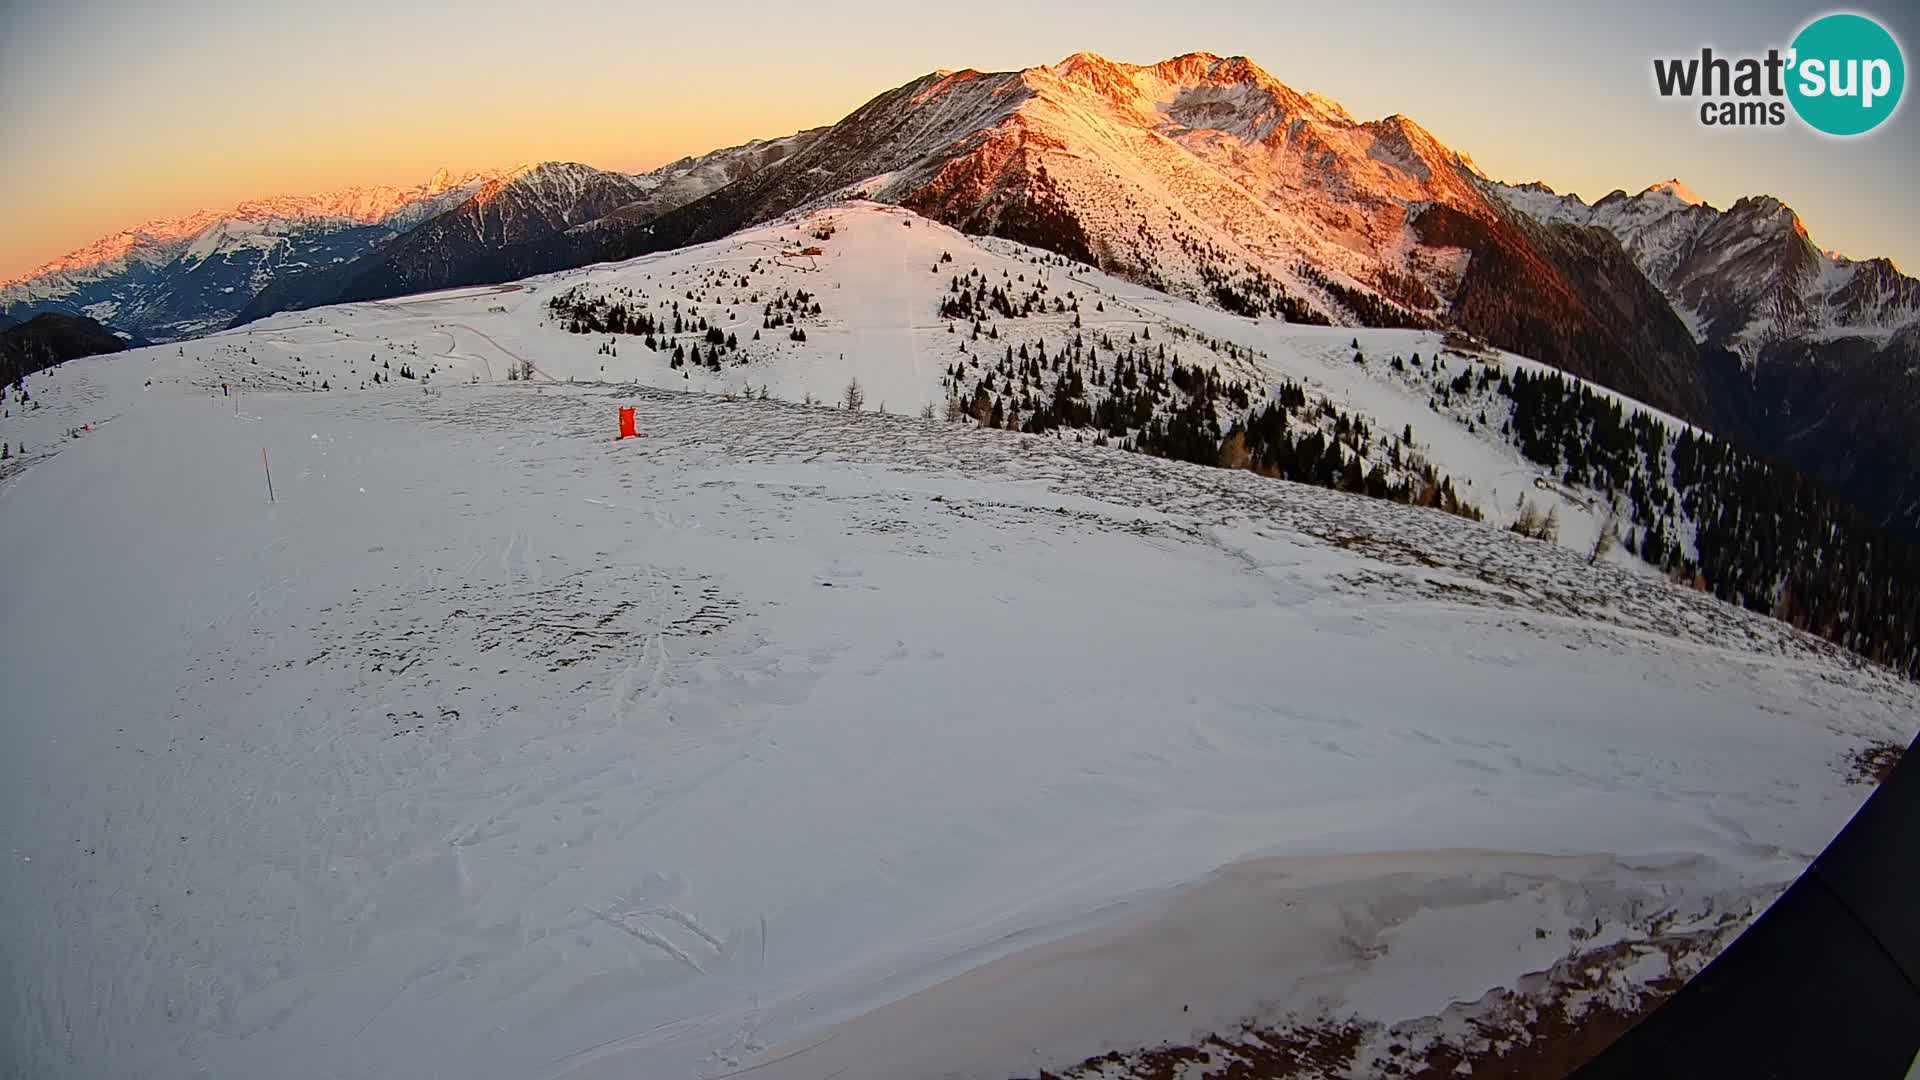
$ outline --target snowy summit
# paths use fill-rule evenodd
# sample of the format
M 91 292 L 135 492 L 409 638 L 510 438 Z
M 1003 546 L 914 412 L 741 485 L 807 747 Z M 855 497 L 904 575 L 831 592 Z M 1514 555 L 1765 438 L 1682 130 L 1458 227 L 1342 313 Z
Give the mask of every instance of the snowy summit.
M 1650 185 L 1642 194 L 1659 192 L 1687 205 L 1694 206 L 1704 205 L 1705 201 L 1677 178 Z

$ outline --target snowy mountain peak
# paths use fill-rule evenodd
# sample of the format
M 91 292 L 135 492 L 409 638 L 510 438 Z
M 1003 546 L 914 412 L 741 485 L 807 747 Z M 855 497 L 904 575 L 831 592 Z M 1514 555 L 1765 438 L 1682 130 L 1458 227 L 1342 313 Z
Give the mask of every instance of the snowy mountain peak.
M 1758 196 L 1739 200 L 1730 212 L 1739 212 L 1742 203 L 1752 203 L 1747 212 L 1786 231 L 1792 239 L 1790 243 L 1811 253 L 1815 251 L 1810 238 L 1810 233 L 1803 219 L 1792 207 L 1771 196 Z
M 1543 185 L 1486 185 L 1510 205 L 1543 222 L 1599 226 L 1612 232 L 1642 271 L 1688 319 L 1701 341 L 1734 350 L 1751 361 L 1770 344 L 1804 334 L 1885 333 L 1920 324 L 1920 284 L 1899 274 L 1887 260 L 1856 261 L 1817 248 L 1803 219 L 1789 206 L 1771 195 L 1745 196 L 1723 211 L 1711 206 L 1676 178 L 1652 185 L 1635 196 L 1618 189 L 1589 206 L 1574 195 L 1557 196 Z
M 1094 94 L 1124 108 L 1179 118 L 1182 112 L 1196 114 L 1203 124 L 1187 123 L 1194 128 L 1224 117 L 1250 120 L 1260 115 L 1305 115 L 1322 122 L 1353 123 L 1351 116 L 1336 102 L 1316 94 L 1301 94 L 1284 85 L 1244 56 L 1222 57 L 1209 52 L 1190 52 L 1149 65 L 1120 63 L 1093 52 L 1078 52 L 1049 67 L 1029 69 L 1021 73 L 1028 86 L 1043 94 L 1054 86 L 1063 85 Z M 1230 123 L 1220 129 L 1257 138 L 1265 137 L 1271 125 L 1254 132 L 1249 124 L 1239 131 Z
M 1095 82 L 1105 79 L 1127 79 L 1123 66 L 1095 52 L 1083 51 L 1074 53 L 1048 69 L 1059 78 Z
M 631 181 L 631 177 L 575 162 L 549 160 L 538 162 L 522 163 L 504 171 L 480 188 L 472 197 L 480 205 L 486 205 L 512 189 L 527 190 L 562 198 L 606 178 L 618 178 Z
M 1301 96 L 1304 101 L 1318 95 L 1306 96 L 1297 95 L 1245 56 L 1237 55 L 1223 57 L 1207 52 L 1191 52 L 1154 64 L 1148 70 L 1154 78 L 1166 84 L 1187 87 L 1209 87 L 1220 88 L 1241 86 L 1283 91 L 1289 96 Z M 1344 110 L 1326 99 L 1320 99 L 1329 103 L 1344 116 Z
M 1228 85 L 1244 83 L 1273 83 L 1274 79 L 1244 56 L 1223 57 L 1207 51 L 1189 52 L 1148 65 L 1137 65 L 1113 61 L 1097 53 L 1083 51 L 1072 55 L 1048 70 L 1063 78 L 1084 77 L 1100 74 L 1133 80 L 1145 76 L 1164 83 L 1187 85 Z
M 1205 51 L 1188 52 L 1147 66 L 1114 61 L 1098 53 L 1082 50 L 1043 70 L 1060 79 L 1094 85 L 1106 83 L 1130 83 L 1140 88 L 1153 83 L 1183 86 L 1280 85 L 1273 78 L 1244 56 L 1224 57 Z
M 1661 194 L 1686 204 L 1695 206 L 1706 205 L 1705 200 L 1675 177 L 1649 186 L 1642 192 L 1642 196 Z

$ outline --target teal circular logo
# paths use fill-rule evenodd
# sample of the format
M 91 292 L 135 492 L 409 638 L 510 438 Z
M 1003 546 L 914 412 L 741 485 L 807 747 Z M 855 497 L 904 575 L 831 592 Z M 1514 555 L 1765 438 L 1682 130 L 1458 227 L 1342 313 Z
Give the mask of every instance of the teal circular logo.
M 1792 42 L 1788 96 L 1797 114 L 1814 129 L 1835 136 L 1853 136 L 1872 130 L 1894 113 L 1904 89 L 1904 61 L 1898 42 L 1877 21 L 1858 14 L 1840 13 L 1820 17 L 1803 28 Z

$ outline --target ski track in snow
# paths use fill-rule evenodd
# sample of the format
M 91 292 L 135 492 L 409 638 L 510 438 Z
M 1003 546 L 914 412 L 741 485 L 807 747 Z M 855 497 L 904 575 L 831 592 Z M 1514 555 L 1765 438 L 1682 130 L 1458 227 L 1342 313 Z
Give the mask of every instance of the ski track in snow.
M 1433 512 L 1050 438 L 674 390 L 559 383 L 593 370 L 596 341 L 473 313 L 540 298 L 492 290 L 469 301 L 341 308 L 196 342 L 70 364 L 31 381 L 42 406 L 7 431 L 102 423 L 13 470 L 0 488 L 0 559 L 13 570 L 0 611 L 0 697 L 8 717 L 0 769 L 0 965 L 12 987 L 0 1039 L 12 1076 L 618 1077 L 1013 1075 L 1137 1042 L 1222 1029 L 1259 1010 L 1431 1011 L 1553 962 L 1596 920 L 1620 934 L 1655 913 L 1745 920 L 1801 870 L 1865 796 L 1835 765 L 1864 743 L 1912 737 L 1916 689 L 1815 639 L 1635 570 Z M 821 344 L 724 377 L 793 379 L 828 397 L 857 370 L 873 403 L 910 410 L 950 358 L 899 359 L 949 336 L 934 324 L 902 334 L 902 310 L 933 311 L 908 288 L 955 238 L 884 213 L 867 264 L 837 269 Z M 207 399 L 205 385 L 243 377 L 286 386 L 301 353 L 423 361 L 404 344 L 479 359 L 465 321 L 503 357 L 533 356 L 548 382 Z M 1395 426 L 1403 403 L 1346 362 L 1346 330 L 1273 336 L 1264 366 L 1306 372 Z M 1454 437 L 1435 417 L 1420 428 L 1459 476 L 1529 479 L 1511 454 Z M 620 404 L 638 404 L 645 439 L 611 440 Z M 268 366 L 249 363 L 237 342 L 288 346 Z M 573 277 L 660 271 L 661 256 Z M 1107 305 L 1161 303 L 1113 284 Z M 266 502 L 261 448 L 271 456 L 277 501 Z

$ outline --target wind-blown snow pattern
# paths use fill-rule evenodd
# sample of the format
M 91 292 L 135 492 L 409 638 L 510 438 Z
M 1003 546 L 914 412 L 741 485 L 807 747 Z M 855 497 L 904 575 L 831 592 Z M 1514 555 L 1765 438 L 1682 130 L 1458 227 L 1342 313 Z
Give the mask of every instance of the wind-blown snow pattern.
M 900 209 L 856 202 L 825 208 L 691 249 L 516 283 L 283 315 L 201 340 L 73 361 L 28 378 L 29 403 L 9 398 L 0 438 L 27 451 L 0 468 L 0 559 L 11 570 L 0 622 L 1 963 L 13 989 L 1 1022 L 13 1076 L 610 1077 L 999 1077 L 1067 1067 L 1091 1055 L 1273 1018 L 1412 1019 L 1473 1002 L 1598 940 L 1635 943 L 1655 921 L 1737 929 L 1797 874 L 1865 797 L 1840 766 L 1862 746 L 1912 737 L 1916 688 L 1801 633 L 1648 574 L 1451 515 L 1093 445 L 1069 432 L 1029 436 L 944 420 L 950 366 L 1048 335 L 1142 335 L 1265 391 L 1284 379 L 1398 429 L 1489 511 L 1540 487 L 1522 460 L 1378 360 L 1447 347 L 1436 334 L 1301 327 L 1232 317 L 1003 240 L 975 240 Z M 553 300 L 592 294 L 736 334 L 716 373 L 618 335 L 570 333 Z M 997 340 L 938 314 L 955 274 L 1047 288 L 1048 311 L 992 321 Z M 620 405 L 638 406 L 644 439 L 612 439 Z M 1624 993 L 1665 970 L 1638 963 L 1613 975 Z M 866 392 L 859 414 L 829 404 L 855 378 Z

